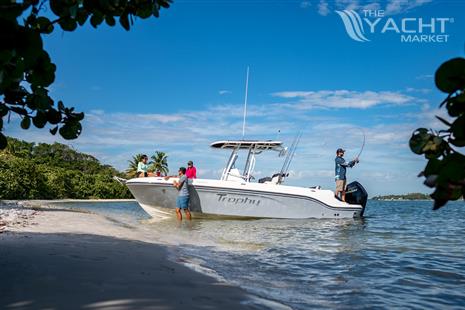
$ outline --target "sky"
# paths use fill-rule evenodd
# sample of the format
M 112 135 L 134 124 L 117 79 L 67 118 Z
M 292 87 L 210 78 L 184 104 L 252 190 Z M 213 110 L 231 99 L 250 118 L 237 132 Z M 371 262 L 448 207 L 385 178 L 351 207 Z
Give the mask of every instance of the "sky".
M 174 173 L 189 160 L 193 160 L 202 178 L 218 178 L 229 156 L 226 151 L 210 149 L 209 144 L 216 140 L 241 139 L 245 89 L 246 69 L 250 67 L 247 117 L 245 139 L 279 139 L 289 146 L 300 131 L 303 135 L 290 169 L 288 185 L 334 187 L 334 158 L 337 147 L 345 148 L 347 161 L 353 158 L 360 152 L 365 136 L 366 140 L 359 164 L 348 172 L 349 181 L 357 180 L 365 186 L 370 195 L 429 192 L 417 176 L 427 162 L 409 150 L 408 139 L 417 127 L 441 129 L 441 123 L 435 120 L 435 115 L 445 116 L 443 111 L 437 109 L 444 96 L 434 86 L 434 73 L 441 63 L 451 58 L 463 56 L 465 49 L 465 14 L 465 1 L 397 0 L 377 1 L 209 0 L 178 0 L 157 19 L 137 19 L 129 33 L 120 27 L 99 26 L 96 30 L 88 24 L 71 33 L 59 30 L 44 38 L 45 46 L 57 66 L 56 81 L 50 88 L 53 98 L 86 113 L 83 132 L 79 139 L 68 141 L 50 135 L 47 130 L 21 130 L 15 119 L 5 126 L 4 134 L 29 141 L 65 143 L 82 152 L 92 154 L 102 162 L 124 171 L 131 156 L 137 153 L 152 154 L 156 151 L 167 152 L 170 172 Z M 258 156 L 255 179 L 270 175 L 280 170 L 284 159 L 272 153 Z M 403 42 L 409 36 L 429 35 L 437 42 Z M 350 13 L 348 29 L 337 11 Z M 367 40 L 355 41 L 348 33 L 353 30 L 357 39 L 362 36 Z

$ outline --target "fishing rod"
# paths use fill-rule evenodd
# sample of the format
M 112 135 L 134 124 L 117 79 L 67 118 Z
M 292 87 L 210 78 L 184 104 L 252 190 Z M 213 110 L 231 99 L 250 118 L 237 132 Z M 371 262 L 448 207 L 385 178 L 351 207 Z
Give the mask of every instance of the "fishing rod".
M 285 176 L 288 173 L 290 165 L 293 159 L 296 152 L 297 146 L 299 145 L 301 137 L 302 137 L 302 133 L 301 131 L 298 135 L 296 143 L 294 147 L 294 149 L 291 155 L 290 159 L 287 164 L 286 168 L 284 172 Z
M 362 132 L 363 138 L 363 140 L 361 148 L 357 156 L 356 157 L 357 161 L 358 160 L 364 149 L 366 141 L 366 135 L 363 129 L 359 127 L 355 127 L 358 129 Z
M 297 136 L 296 136 L 293 141 L 290 147 L 287 151 L 287 155 L 285 159 L 282 167 L 279 174 L 278 180 L 278 184 L 280 184 L 282 179 L 283 174 L 288 161 L 289 161 L 290 157 L 290 153 L 291 154 L 297 140 Z
M 293 143 L 292 143 L 287 156 L 285 160 L 278 179 L 278 184 L 281 184 L 283 181 L 284 175 L 285 177 L 288 173 L 290 165 L 294 157 L 296 150 L 301 138 L 303 133 L 302 132 L 302 131 L 298 133 L 298 135 L 294 138 Z

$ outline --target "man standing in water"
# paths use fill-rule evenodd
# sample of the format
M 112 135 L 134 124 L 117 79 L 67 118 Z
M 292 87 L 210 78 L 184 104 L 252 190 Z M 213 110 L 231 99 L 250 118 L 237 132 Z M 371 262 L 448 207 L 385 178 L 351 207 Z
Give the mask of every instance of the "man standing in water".
M 346 183 L 346 168 L 348 167 L 352 168 L 355 164 L 359 162 L 358 158 L 355 158 L 354 160 L 347 163 L 343 157 L 345 152 L 342 148 L 338 148 L 336 153 L 335 164 L 335 171 L 336 187 L 335 196 L 345 202 L 345 197 L 346 191 L 345 193 Z M 338 195 L 341 194 L 341 196 Z
M 179 181 L 174 182 L 174 186 L 178 189 L 178 196 L 176 202 L 176 213 L 178 220 L 182 221 L 182 210 L 184 210 L 187 219 L 191 221 L 191 214 L 188 207 L 189 203 L 188 179 L 186 176 L 186 167 L 180 167 L 178 173 L 179 177 Z

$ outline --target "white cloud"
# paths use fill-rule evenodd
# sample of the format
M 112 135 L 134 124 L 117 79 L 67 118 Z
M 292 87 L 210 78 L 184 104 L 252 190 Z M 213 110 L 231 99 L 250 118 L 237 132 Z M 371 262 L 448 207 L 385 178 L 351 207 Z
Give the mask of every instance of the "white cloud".
M 415 8 L 429 3 L 433 1 L 431 0 L 390 0 L 386 5 L 385 10 L 385 14 L 388 15 L 402 14 Z
M 367 10 L 384 10 L 385 15 L 391 15 L 402 14 L 407 12 L 413 9 L 427 4 L 433 1 L 431 0 L 399 0 L 377 1 L 370 0 L 370 1 L 365 0 L 361 1 L 353 0 L 336 0 L 334 1 L 320 0 L 318 7 L 318 13 L 323 16 L 327 16 L 331 11 L 338 10 L 354 10 L 358 11 Z
M 232 92 L 228 90 L 220 90 L 218 91 L 219 95 L 222 95 L 231 94 Z
M 311 2 L 309 1 L 303 1 L 300 3 L 300 7 L 304 9 L 309 8 L 311 6 Z
M 380 10 L 381 8 L 381 7 L 380 3 L 376 2 L 374 2 L 366 4 L 361 7 L 361 10 Z
M 383 104 L 392 104 L 399 105 L 413 102 L 415 98 L 404 94 L 400 92 L 386 91 L 374 92 L 376 91 L 365 91 L 333 90 L 324 90 L 320 91 L 288 91 L 273 93 L 272 96 L 287 99 L 294 99 L 298 101 L 288 104 L 288 107 L 293 107 L 297 109 L 305 110 L 317 107 L 324 108 L 351 108 L 364 109 Z
M 422 75 L 416 76 L 416 79 L 421 80 L 430 80 L 434 78 L 434 75 L 432 74 L 426 74 Z
M 346 10 L 355 10 L 359 8 L 360 6 L 360 5 L 359 1 L 355 0 L 336 0 L 335 2 L 337 7 L 342 7 Z
M 328 2 L 327 2 L 324 0 L 320 0 L 319 4 L 318 5 L 318 13 L 323 16 L 327 16 L 329 13 L 330 12 Z
M 420 88 L 408 87 L 404 90 L 407 92 L 412 93 L 416 93 L 427 94 L 432 92 L 432 89 L 428 88 Z

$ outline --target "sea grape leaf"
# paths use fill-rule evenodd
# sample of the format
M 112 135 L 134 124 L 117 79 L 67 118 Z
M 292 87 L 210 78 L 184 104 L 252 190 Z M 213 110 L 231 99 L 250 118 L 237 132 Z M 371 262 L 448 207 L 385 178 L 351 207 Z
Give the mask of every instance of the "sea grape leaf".
M 446 93 L 452 93 L 456 91 L 465 87 L 465 58 L 454 58 L 444 63 L 440 66 L 436 72 L 435 77 L 435 82 L 438 89 Z
M 30 118 L 27 116 L 25 116 L 22 120 L 20 125 L 22 129 L 26 129 L 25 130 L 29 129 L 31 122 Z
M 419 128 L 413 133 L 411 138 L 409 142 L 409 145 L 412 151 L 413 152 L 417 154 L 423 154 L 424 152 L 424 148 L 428 142 L 431 137 L 431 136 L 426 128 Z

